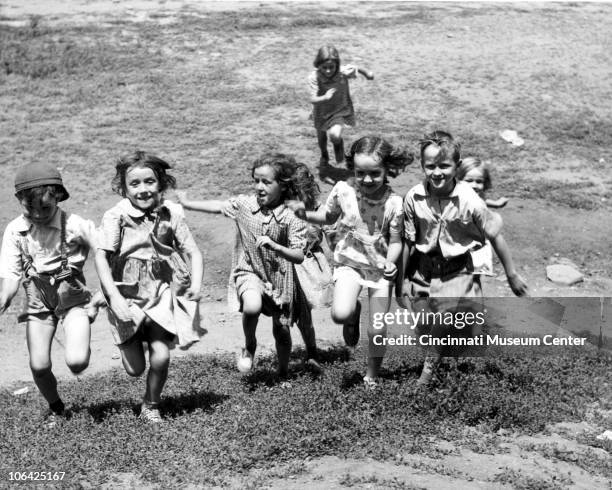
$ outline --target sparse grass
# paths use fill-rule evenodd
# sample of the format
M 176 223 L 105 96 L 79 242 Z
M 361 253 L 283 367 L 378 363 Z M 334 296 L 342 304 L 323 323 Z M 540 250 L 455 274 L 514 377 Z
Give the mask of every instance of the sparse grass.
M 314 378 L 295 367 L 288 387 L 280 384 L 273 373 L 274 359 L 263 357 L 256 372 L 241 379 L 230 356 L 203 356 L 172 361 L 171 374 L 161 407 L 167 422 L 158 428 L 143 426 L 136 418 L 143 380 L 132 380 L 119 371 L 61 385 L 73 415 L 54 431 L 36 426 L 40 406 L 36 392 L 16 398 L 5 392 L 0 398 L 4 422 L 0 428 L 0 450 L 5 468 L 66 468 L 67 482 L 75 487 L 84 480 L 97 487 L 118 473 L 129 473 L 162 487 L 192 484 L 205 485 L 226 484 L 233 478 L 253 470 L 270 471 L 279 464 L 302 472 L 301 460 L 329 455 L 395 461 L 398 454 L 436 454 L 435 441 L 440 438 L 461 445 L 470 444 L 465 435 L 465 425 L 479 428 L 472 437 L 495 446 L 495 433 L 499 427 L 511 428 L 520 433 L 531 433 L 560 420 L 582 420 L 589 405 L 605 396 L 602 380 L 610 376 L 610 361 L 594 352 L 578 358 L 547 358 L 528 360 L 477 360 L 441 365 L 441 379 L 431 391 L 419 391 L 415 386 L 420 360 L 394 356 L 386 360 L 382 386 L 374 393 L 364 391 L 361 385 L 362 356 L 347 361 L 344 348 L 322 352 L 327 371 L 322 378 Z M 587 466 L 593 474 L 612 475 L 609 463 Z M 565 366 L 565 377 L 555 375 L 559 365 Z M 361 483 L 348 479 L 346 485 Z M 444 473 L 444 467 L 431 470 Z

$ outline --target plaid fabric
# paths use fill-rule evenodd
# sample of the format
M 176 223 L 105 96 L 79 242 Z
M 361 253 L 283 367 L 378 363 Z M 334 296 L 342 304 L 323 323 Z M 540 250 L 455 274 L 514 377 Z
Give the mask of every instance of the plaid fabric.
M 283 313 L 283 323 L 290 322 L 294 316 L 293 312 L 296 294 L 296 283 L 292 264 L 267 247 L 256 248 L 255 244 L 259 236 L 269 236 L 273 241 L 289 248 L 303 250 L 306 245 L 306 224 L 298 218 L 283 204 L 271 210 L 260 209 L 255 196 L 241 195 L 230 199 L 231 208 L 225 214 L 235 220 L 238 232 L 232 260 L 232 271 L 230 277 L 230 289 L 235 289 L 235 297 L 239 300 L 239 294 L 255 282 L 259 283 L 262 294 L 268 296 Z

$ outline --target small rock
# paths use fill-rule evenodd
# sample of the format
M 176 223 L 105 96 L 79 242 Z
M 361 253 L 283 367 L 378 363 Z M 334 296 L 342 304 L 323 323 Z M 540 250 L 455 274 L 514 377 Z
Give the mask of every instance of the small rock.
M 29 388 L 28 387 L 24 387 L 13 391 L 13 395 L 16 396 L 18 396 L 26 394 L 29 392 Z
M 569 265 L 561 264 L 554 264 L 546 267 L 546 271 L 547 279 L 557 284 L 567 286 L 571 286 L 584 280 L 584 276 L 577 270 Z
M 112 357 L 112 359 L 120 359 L 120 354 L 113 354 Z
M 501 138 L 515 146 L 522 146 L 524 143 L 524 139 L 520 137 L 516 131 L 505 129 L 507 130 L 500 131 L 499 134 Z

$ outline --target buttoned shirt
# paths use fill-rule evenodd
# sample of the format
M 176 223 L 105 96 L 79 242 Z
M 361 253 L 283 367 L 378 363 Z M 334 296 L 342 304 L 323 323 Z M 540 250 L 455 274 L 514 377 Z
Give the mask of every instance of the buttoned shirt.
M 27 253 L 32 259 L 32 266 L 37 273 L 48 273 L 56 271 L 61 265 L 61 214 L 59 206 L 49 224 L 42 225 L 35 224 L 22 215 L 10 222 L 5 230 L 0 253 L 0 277 L 19 281 L 24 271 L 24 266 L 22 254 L 22 237 L 24 237 L 27 248 Z M 66 256 L 71 267 L 80 270 L 87 258 L 90 246 L 94 246 L 95 236 L 95 226 L 93 222 L 74 214 L 68 213 L 66 220 Z
M 448 259 L 459 256 L 483 246 L 486 239 L 492 240 L 501 232 L 502 221 L 499 215 L 490 211 L 484 202 L 469 185 L 463 182 L 457 182 L 451 193 L 444 197 L 435 196 L 428 191 L 426 181 L 411 188 L 404 200 L 405 238 L 416 247 L 419 252 L 426 254 L 439 254 Z

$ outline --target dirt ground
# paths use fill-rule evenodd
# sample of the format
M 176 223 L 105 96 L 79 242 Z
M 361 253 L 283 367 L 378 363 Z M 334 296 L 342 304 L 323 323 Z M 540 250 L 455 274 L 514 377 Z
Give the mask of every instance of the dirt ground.
M 581 424 L 562 424 L 551 428 L 550 434 L 530 437 L 508 434 L 498 454 L 481 455 L 448 445 L 445 458 L 437 460 L 411 455 L 398 455 L 396 463 L 344 460 L 330 456 L 306 462 L 306 471 L 288 480 L 281 477 L 270 482 L 270 488 L 342 488 L 348 486 L 363 488 L 381 488 L 393 486 L 400 488 L 464 488 L 491 488 L 485 477 L 503 468 L 509 474 L 520 474 L 528 489 L 529 479 L 555 475 L 561 487 L 582 488 L 610 488 L 610 481 L 586 473 L 574 464 L 546 457 L 535 449 L 545 446 L 557 451 L 588 455 L 592 448 L 576 442 L 577 435 L 594 431 L 595 427 L 585 422 Z M 612 266 L 607 237 L 612 236 L 612 223 L 607 206 L 592 209 L 574 208 L 542 199 L 513 198 L 503 213 L 506 229 L 505 236 L 512 249 L 521 274 L 529 284 L 531 296 L 612 296 Z M 42 16 L 49 23 L 69 23 L 110 22 L 119 18 L 139 22 L 155 20 L 161 23 L 171 21 L 174 15 L 186 10 L 203 16 L 210 11 L 233 11 L 255 8 L 258 2 L 217 2 L 128 0 L 30 0 L 0 0 L 0 16 L 3 22 L 14 25 L 27 24 L 32 15 Z M 239 352 L 243 340 L 239 314 L 227 312 L 225 284 L 229 264 L 227 223 L 223 218 L 206 217 L 206 251 L 205 300 L 201 305 L 206 333 L 201 342 L 186 352 L 175 351 L 174 356 L 179 357 L 196 353 Z M 0 374 L 0 388 L 12 391 L 26 386 L 34 390 L 29 370 L 23 325 L 17 325 L 15 319 L 21 303 L 18 299 L 0 322 L 0 358 L 4 362 Z M 117 350 L 111 343 L 106 317 L 103 311 L 92 329 L 91 364 L 82 377 L 121 366 Z M 544 266 L 560 257 L 567 257 L 577 264 L 585 276 L 584 282 L 572 287 L 558 286 L 546 280 Z M 319 343 L 322 348 L 341 341 L 341 330 L 330 322 L 328 311 L 316 311 L 314 317 Z M 578 186 L 597 175 L 588 176 L 576 171 L 577 165 L 569 158 L 566 166 L 538 175 Z M 497 263 L 498 276 L 485 279 L 484 288 L 487 296 L 507 296 L 511 294 Z M 54 371 L 62 379 L 73 378 L 63 362 L 63 334 L 60 329 L 53 350 Z M 394 182 L 394 189 L 403 194 L 418 180 L 419 168 L 413 168 Z M 273 343 L 268 320 L 261 320 L 258 335 L 261 351 L 272 351 Z M 7 198 L 7 204 L 0 212 L 1 222 L 4 227 L 10 217 L 18 215 L 16 204 Z M 89 283 L 96 284 L 91 263 L 86 271 Z M 140 482 L 132 476 L 125 475 L 125 483 L 139 486 Z M 10 196 L 10 182 L 1 184 L 4 195 Z M 540 8 L 537 4 L 523 3 L 520 7 L 528 10 Z M 188 220 L 201 220 L 201 215 L 187 213 Z M 360 4 L 353 4 L 352 9 L 377 9 Z M 256 73 L 244 72 L 256 86 Z M 277 8 L 292 9 L 291 3 L 279 3 Z M 98 204 L 107 205 L 113 198 L 105 196 Z M 448 468 L 448 472 L 432 471 L 433 466 Z M 503 480 L 497 488 L 509 488 Z M 296 334 L 295 346 L 302 342 Z M 324 195 L 330 189 L 322 185 Z M 236 487 L 245 483 L 237 481 Z

